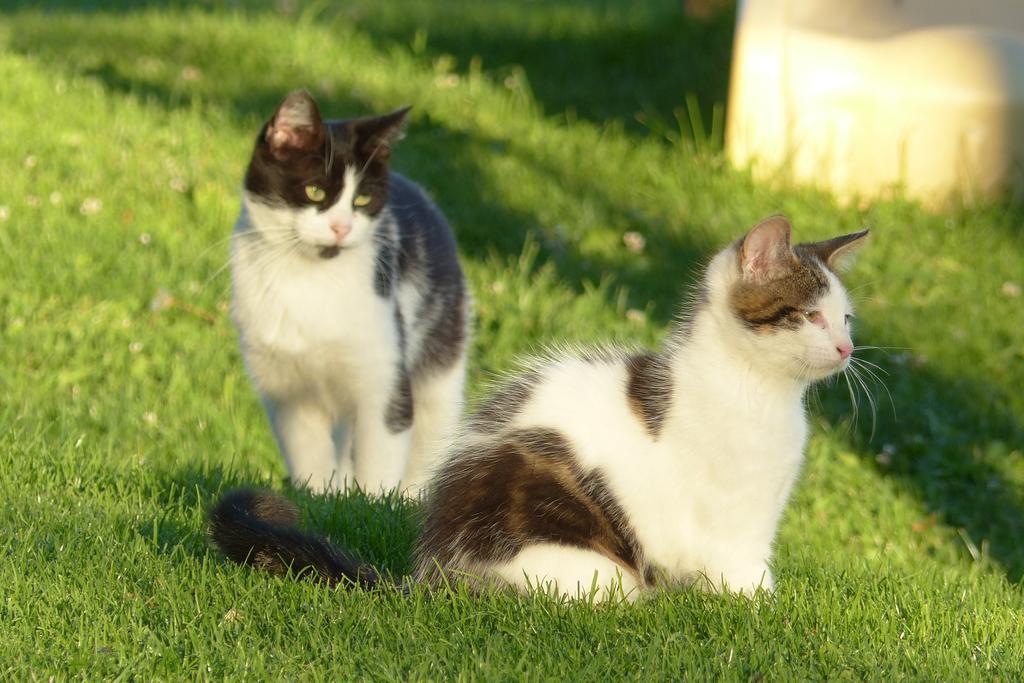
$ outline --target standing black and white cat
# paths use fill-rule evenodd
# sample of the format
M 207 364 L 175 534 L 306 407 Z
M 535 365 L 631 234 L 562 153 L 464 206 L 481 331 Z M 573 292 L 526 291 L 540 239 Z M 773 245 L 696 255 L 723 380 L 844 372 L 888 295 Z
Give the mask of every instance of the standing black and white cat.
M 436 455 L 450 444 L 462 407 L 470 302 L 451 230 L 438 209 L 417 185 L 388 169 L 392 145 L 398 139 L 408 108 L 379 117 L 324 122 L 312 97 L 302 90 L 289 94 L 259 134 L 245 178 L 241 212 L 232 239 L 233 313 L 248 371 L 260 393 L 293 482 L 320 492 L 354 482 L 372 493 L 399 487 L 416 493 Z
M 538 585 L 571 598 L 598 588 L 603 594 L 633 597 L 650 586 L 695 584 L 709 590 L 753 591 L 774 586 L 770 563 L 777 525 L 801 465 L 808 429 L 803 397 L 809 384 L 845 370 L 851 358 L 851 303 L 836 273 L 865 238 L 867 231 L 791 247 L 789 223 L 780 216 L 762 222 L 713 258 L 704 274 L 695 303 L 663 348 L 652 352 L 614 350 L 585 354 L 562 354 L 535 361 L 525 373 L 503 385 L 471 420 L 430 486 L 424 526 L 416 550 L 416 579 L 436 586 L 452 579 L 526 589 Z M 228 494 L 211 513 L 211 538 L 232 559 L 277 572 L 306 572 L 331 582 L 377 583 L 378 574 L 320 539 L 295 530 L 296 512 L 285 499 L 267 492 L 239 491 Z

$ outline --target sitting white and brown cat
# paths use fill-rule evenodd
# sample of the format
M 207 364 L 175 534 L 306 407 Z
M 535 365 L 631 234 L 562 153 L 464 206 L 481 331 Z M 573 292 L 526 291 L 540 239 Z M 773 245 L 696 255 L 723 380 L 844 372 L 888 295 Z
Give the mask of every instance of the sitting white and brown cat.
M 527 589 L 538 586 L 573 599 L 597 588 L 606 595 L 632 598 L 651 587 L 688 585 L 753 594 L 758 588 L 773 589 L 771 557 L 777 525 L 801 466 L 808 428 L 803 399 L 809 384 L 845 370 L 852 354 L 850 301 L 837 273 L 867 235 L 866 231 L 819 242 L 790 246 L 790 225 L 782 216 L 766 219 L 714 257 L 697 288 L 696 302 L 661 349 L 653 352 L 616 351 L 554 356 L 532 362 L 529 370 L 500 388 L 472 419 L 430 485 L 424 526 L 416 547 L 416 580 L 437 586 L 450 580 Z M 354 561 L 326 541 L 296 530 L 297 512 L 286 499 L 268 492 L 243 490 L 230 493 L 211 512 L 211 537 L 229 558 L 273 571 L 311 574 L 326 581 L 374 585 L 383 580 L 372 567 Z

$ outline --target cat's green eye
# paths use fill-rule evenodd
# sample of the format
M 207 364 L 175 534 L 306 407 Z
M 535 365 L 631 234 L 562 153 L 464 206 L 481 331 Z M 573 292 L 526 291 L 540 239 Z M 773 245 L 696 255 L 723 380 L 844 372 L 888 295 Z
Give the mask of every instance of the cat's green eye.
M 803 312 L 804 317 L 813 324 L 820 326 L 824 320 L 822 315 L 820 311 L 814 310 L 809 310 Z
M 369 195 L 360 195 L 355 197 L 353 204 L 357 207 L 365 207 L 371 203 L 372 199 Z
M 845 324 L 848 326 L 855 316 L 852 314 L 846 314 L 844 320 Z
M 307 185 L 305 188 L 305 194 L 310 201 L 317 202 L 323 201 L 326 196 L 325 190 L 318 186 L 314 185 Z

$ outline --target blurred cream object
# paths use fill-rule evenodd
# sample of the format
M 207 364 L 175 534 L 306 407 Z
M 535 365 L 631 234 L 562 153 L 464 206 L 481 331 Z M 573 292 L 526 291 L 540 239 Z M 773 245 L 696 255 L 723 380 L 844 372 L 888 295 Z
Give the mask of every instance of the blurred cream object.
M 741 0 L 738 13 L 727 127 L 727 152 L 737 166 L 750 165 L 757 177 L 789 180 L 833 190 L 840 198 L 877 197 L 896 187 L 934 207 L 952 198 L 975 199 L 995 196 L 1007 188 L 1022 189 L 1024 153 L 1024 0 Z

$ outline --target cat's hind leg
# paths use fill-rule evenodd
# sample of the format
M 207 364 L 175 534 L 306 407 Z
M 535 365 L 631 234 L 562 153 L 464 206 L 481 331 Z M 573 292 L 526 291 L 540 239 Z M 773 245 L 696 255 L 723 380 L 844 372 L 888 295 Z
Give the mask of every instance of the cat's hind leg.
M 433 470 L 451 446 L 454 439 L 463 407 L 466 362 L 463 356 L 452 366 L 443 370 L 432 372 L 414 381 L 413 388 L 414 422 L 409 462 L 402 480 L 403 489 L 408 495 L 416 497 L 429 480 Z
M 523 591 L 538 590 L 567 598 L 602 601 L 634 601 L 639 595 L 643 587 L 635 575 L 603 554 L 584 548 L 553 543 L 536 543 L 526 547 L 508 562 L 492 569 L 490 573 Z

